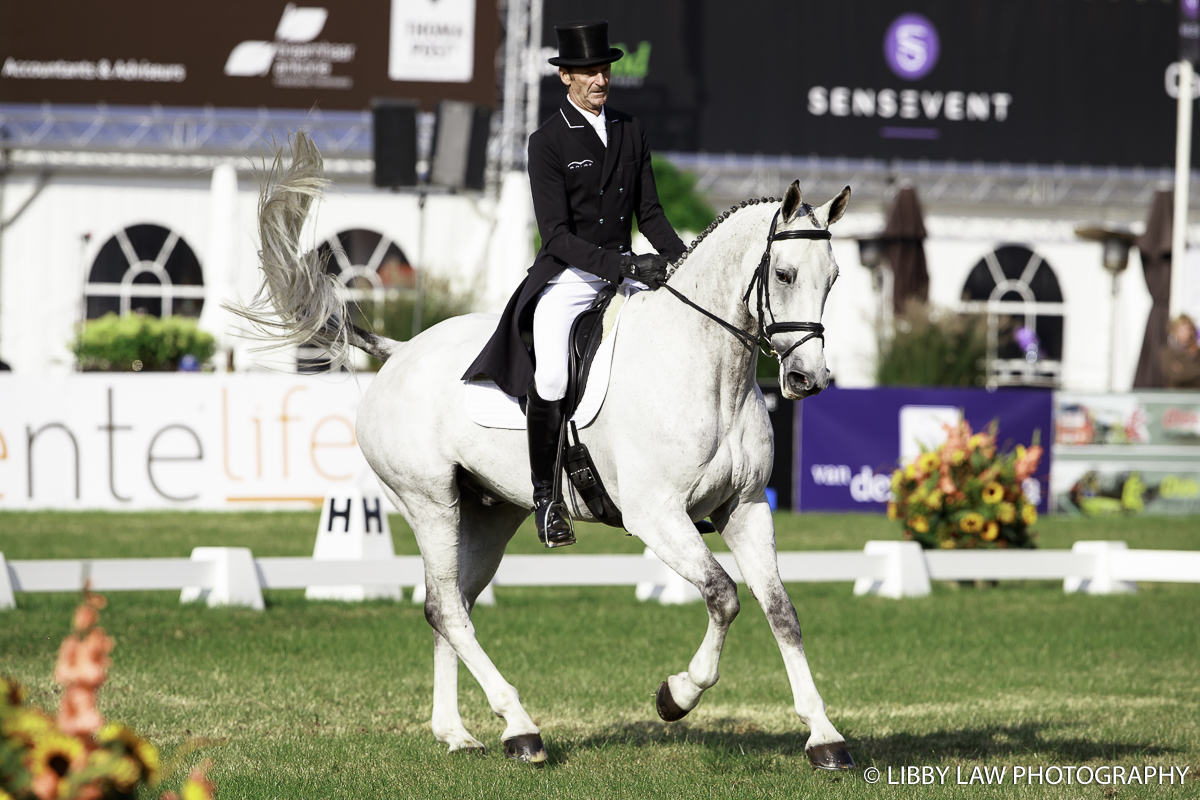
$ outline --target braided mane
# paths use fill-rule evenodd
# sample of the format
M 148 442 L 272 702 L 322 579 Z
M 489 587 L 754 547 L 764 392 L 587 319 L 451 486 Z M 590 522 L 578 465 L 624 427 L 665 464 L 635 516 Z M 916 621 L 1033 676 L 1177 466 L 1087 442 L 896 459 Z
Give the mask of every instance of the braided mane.
M 738 204 L 732 205 L 728 210 L 717 215 L 713 222 L 693 240 L 687 249 L 672 266 L 668 275 L 668 279 L 699 246 L 707 236 L 711 233 L 726 219 L 739 209 L 754 205 L 781 202 L 783 198 L 767 197 L 745 200 Z M 803 201 L 797 212 L 797 216 L 810 214 L 813 208 Z

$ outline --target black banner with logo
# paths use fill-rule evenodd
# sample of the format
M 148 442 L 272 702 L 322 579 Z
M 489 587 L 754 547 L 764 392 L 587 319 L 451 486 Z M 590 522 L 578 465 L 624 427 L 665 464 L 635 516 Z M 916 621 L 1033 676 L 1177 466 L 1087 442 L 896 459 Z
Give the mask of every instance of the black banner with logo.
M 553 22 L 575 19 L 608 18 L 612 42 L 630 53 L 614 66 L 611 104 L 644 119 L 654 148 L 664 150 L 1026 163 L 1166 166 L 1173 165 L 1180 10 L 1175 3 L 1116 0 L 844 0 L 823 3 L 810 0 L 670 0 L 653 4 L 631 0 L 546 0 L 544 46 L 554 46 Z M 542 117 L 547 118 L 565 95 L 556 75 L 546 75 L 542 88 Z
M 337 110 L 365 110 L 374 97 L 417 98 L 428 111 L 442 98 L 496 105 L 496 55 L 500 37 L 499 12 L 494 0 L 311 0 L 306 2 L 213 0 L 185 3 L 139 0 L 103 3 L 74 0 L 41 0 L 35 3 L 6 2 L 0 15 L 0 103 L 32 103 L 295 108 Z

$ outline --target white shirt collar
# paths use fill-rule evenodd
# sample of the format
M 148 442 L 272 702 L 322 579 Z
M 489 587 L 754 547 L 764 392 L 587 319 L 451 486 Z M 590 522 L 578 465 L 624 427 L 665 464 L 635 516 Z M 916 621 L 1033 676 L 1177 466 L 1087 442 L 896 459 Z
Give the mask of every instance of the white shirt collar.
M 573 99 L 568 94 L 568 100 L 574 108 L 578 111 L 584 119 L 592 125 L 605 147 L 607 147 L 607 136 L 605 110 L 602 105 L 599 114 L 594 115 L 584 110 L 574 103 Z

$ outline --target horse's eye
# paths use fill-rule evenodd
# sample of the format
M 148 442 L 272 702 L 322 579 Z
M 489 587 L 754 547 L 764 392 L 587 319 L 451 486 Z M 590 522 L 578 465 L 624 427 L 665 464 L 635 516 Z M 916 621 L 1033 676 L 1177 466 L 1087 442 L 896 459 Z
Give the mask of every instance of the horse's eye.
M 791 276 L 789 272 L 785 270 L 775 270 L 775 277 L 782 283 L 787 284 L 791 284 Z

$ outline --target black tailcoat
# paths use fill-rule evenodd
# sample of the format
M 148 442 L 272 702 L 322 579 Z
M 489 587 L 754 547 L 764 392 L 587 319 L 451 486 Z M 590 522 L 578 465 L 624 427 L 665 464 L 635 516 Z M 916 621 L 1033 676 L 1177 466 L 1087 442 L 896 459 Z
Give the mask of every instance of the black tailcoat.
M 496 332 L 462 378 L 486 375 L 510 396 L 524 395 L 534 373 L 534 363 L 520 335 L 532 330 L 533 311 L 540 293 L 558 273 L 570 265 L 619 285 L 621 253 L 630 251 L 632 226 L 635 214 L 640 230 L 661 254 L 674 262 L 686 249 L 667 219 L 660 204 L 651 167 L 651 152 L 641 122 L 627 114 L 605 106 L 608 147 L 604 145 L 592 126 L 569 101 L 564 101 L 558 112 L 529 137 L 529 173 L 535 214 L 543 245 L 526 277 L 515 291 L 502 314 Z

